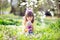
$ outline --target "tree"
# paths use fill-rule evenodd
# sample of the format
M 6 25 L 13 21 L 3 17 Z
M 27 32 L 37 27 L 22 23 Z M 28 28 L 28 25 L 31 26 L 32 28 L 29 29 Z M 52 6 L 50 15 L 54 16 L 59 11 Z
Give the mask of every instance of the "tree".
M 0 0 L 0 14 L 3 14 L 3 12 L 9 5 L 7 0 Z

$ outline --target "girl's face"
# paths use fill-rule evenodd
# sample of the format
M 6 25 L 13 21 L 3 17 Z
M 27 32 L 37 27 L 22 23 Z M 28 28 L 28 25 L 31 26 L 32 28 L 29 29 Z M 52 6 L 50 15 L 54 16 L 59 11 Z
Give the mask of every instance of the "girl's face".
M 27 21 L 32 21 L 33 17 L 31 16 L 32 17 L 27 17 Z

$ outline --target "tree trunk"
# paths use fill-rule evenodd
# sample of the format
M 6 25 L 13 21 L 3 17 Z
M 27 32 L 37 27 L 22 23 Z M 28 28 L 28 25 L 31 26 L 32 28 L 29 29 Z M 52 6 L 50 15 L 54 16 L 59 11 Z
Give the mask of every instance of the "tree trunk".
M 60 1 L 58 0 L 56 0 L 57 2 L 58 13 L 58 17 L 60 17 Z
M 11 6 L 11 10 L 10 13 L 14 13 L 15 15 L 15 9 L 12 5 L 13 0 L 11 0 L 11 4 L 10 2 Z

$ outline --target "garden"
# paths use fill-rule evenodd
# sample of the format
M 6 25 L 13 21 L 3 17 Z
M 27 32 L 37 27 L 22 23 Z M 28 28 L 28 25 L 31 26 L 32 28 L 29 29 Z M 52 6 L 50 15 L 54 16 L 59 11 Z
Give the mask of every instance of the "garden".
M 60 40 L 60 11 L 58 10 L 60 10 L 58 6 L 59 5 L 58 2 L 60 2 L 60 1 L 56 0 L 0 0 L 0 40 Z M 29 10 L 33 12 L 34 16 L 34 21 L 33 25 L 34 29 L 33 34 L 30 34 L 24 33 L 24 28 L 25 28 L 23 24 L 25 13 L 29 11 Z
M 34 26 L 34 35 L 30 35 L 26 36 L 24 33 L 23 35 L 22 28 L 23 30 L 22 26 L 23 28 L 22 24 L 23 26 L 22 22 L 23 18 L 19 16 L 15 16 L 11 14 L 7 15 L 1 15 L 0 18 L 0 40 L 60 40 L 60 18 L 50 19 L 52 18 L 45 18 L 44 20 L 44 24 L 41 23 L 43 22 L 36 20 L 38 19 L 35 19 Z M 10 16 L 9 17 L 9 15 L 10 15 Z M 41 19 L 40 18 L 40 20 L 41 20 Z

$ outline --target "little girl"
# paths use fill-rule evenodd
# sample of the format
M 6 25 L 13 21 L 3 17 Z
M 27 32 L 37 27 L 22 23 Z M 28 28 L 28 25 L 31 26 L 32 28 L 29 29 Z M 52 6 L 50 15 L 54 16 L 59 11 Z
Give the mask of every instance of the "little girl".
M 33 33 L 33 26 L 34 20 L 34 16 L 32 11 L 28 11 L 25 15 L 24 26 L 25 24 L 25 30 L 24 31 L 30 34 Z

